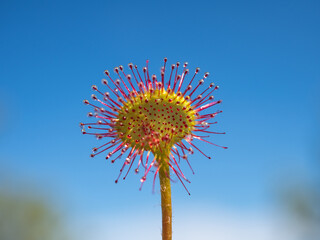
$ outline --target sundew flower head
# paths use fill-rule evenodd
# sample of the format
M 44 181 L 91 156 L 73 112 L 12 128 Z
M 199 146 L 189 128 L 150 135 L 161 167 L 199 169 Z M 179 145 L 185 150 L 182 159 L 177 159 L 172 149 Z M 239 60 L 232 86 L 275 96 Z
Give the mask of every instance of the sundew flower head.
M 201 90 L 201 86 L 205 84 L 206 80 L 209 76 L 208 72 L 204 73 L 201 79 L 195 82 L 200 69 L 196 68 L 193 74 L 190 73 L 185 62 L 181 67 L 179 62 L 168 67 L 166 57 L 162 68 L 161 66 L 160 77 L 149 74 L 148 63 L 139 71 L 137 65 L 128 64 L 130 73 L 125 73 L 123 66 L 116 67 L 114 71 L 116 77 L 112 77 L 109 71 L 105 70 L 106 78 L 101 81 L 107 91 L 99 90 L 97 86 L 93 84 L 92 88 L 96 93 L 91 96 L 93 102 L 84 99 L 84 103 L 93 107 L 94 112 L 89 112 L 88 116 L 96 120 L 89 123 L 80 123 L 83 134 L 93 135 L 100 139 L 109 138 L 107 142 L 98 147 L 93 148 L 92 157 L 102 153 L 113 163 L 125 157 L 119 176 L 116 180 L 117 182 L 127 166 L 128 170 L 123 178 L 125 179 L 134 163 L 137 162 L 135 172 L 138 173 L 141 167 L 144 171 L 141 181 L 142 185 L 150 171 L 154 171 L 153 186 L 161 165 L 167 164 L 184 186 L 183 180 L 189 182 L 181 170 L 179 165 L 181 161 L 186 161 L 193 172 L 188 160 L 188 153 L 193 155 L 194 149 L 210 159 L 203 151 L 196 146 L 195 139 L 217 146 L 219 146 L 206 140 L 208 134 L 224 134 L 216 132 L 209 131 L 210 126 L 217 123 L 210 121 L 222 111 L 203 111 L 221 103 L 221 100 L 215 101 L 213 94 L 218 88 L 214 83 L 210 83 Z M 207 136 L 200 136 L 203 132 Z

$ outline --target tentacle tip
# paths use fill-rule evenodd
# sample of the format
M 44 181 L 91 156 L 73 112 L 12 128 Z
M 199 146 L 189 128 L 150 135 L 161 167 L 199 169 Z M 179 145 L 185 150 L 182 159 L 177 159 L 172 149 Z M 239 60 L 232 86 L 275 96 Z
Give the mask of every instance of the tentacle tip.
M 116 185 L 118 182 L 118 180 L 115 180 Z

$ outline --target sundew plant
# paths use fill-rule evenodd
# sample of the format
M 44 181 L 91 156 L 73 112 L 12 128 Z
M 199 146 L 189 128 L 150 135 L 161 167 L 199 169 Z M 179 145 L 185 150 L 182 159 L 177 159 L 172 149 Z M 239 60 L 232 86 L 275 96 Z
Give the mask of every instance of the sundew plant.
M 87 114 L 93 120 L 89 123 L 80 123 L 83 134 L 92 135 L 99 139 L 108 139 L 100 146 L 94 147 L 91 157 L 102 154 L 112 163 L 116 161 L 123 161 L 118 178 L 114 181 L 117 183 L 121 176 L 124 180 L 133 166 L 136 173 L 142 172 L 140 190 L 152 170 L 153 174 L 153 189 L 158 175 L 160 180 L 160 184 L 162 215 L 162 240 L 172 240 L 172 234 L 171 175 L 175 175 L 180 181 L 189 194 L 184 182 L 189 182 L 180 167 L 180 162 L 186 162 L 193 172 L 188 157 L 198 150 L 204 156 L 210 159 L 197 145 L 195 139 L 212 145 L 225 148 L 207 140 L 210 134 L 225 134 L 209 129 L 217 123 L 213 120 L 221 111 L 215 110 L 215 106 L 221 103 L 221 100 L 216 100 L 212 94 L 220 88 L 213 83 L 205 84 L 210 73 L 205 72 L 200 80 L 196 80 L 200 71 L 198 67 L 191 75 L 186 62 L 181 67 L 179 62 L 167 67 L 167 58 L 164 58 L 164 62 L 160 72 L 160 77 L 149 74 L 148 63 L 139 72 L 138 65 L 128 64 L 129 73 L 125 73 L 123 65 L 115 68 L 113 77 L 108 70 L 105 71 L 106 79 L 101 80 L 105 90 L 101 90 L 94 84 L 91 89 L 97 93 L 91 95 L 92 101 L 84 100 L 84 104 L 92 106 L 94 111 Z

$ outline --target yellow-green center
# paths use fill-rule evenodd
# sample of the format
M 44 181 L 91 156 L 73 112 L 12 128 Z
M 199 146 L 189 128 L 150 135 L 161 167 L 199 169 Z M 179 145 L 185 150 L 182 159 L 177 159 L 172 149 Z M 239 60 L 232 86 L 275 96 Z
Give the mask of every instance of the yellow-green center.
M 195 125 L 195 112 L 191 106 L 188 97 L 184 98 L 180 92 L 176 94 L 169 89 L 168 91 L 162 90 L 154 90 L 143 93 L 136 94 L 132 93 L 132 98 L 126 102 L 122 101 L 123 105 L 118 112 L 118 117 L 115 126 L 117 132 L 122 141 L 126 143 L 130 146 L 141 150 L 150 151 L 154 154 L 161 155 L 170 151 L 171 147 L 175 144 L 179 142 L 191 133 Z

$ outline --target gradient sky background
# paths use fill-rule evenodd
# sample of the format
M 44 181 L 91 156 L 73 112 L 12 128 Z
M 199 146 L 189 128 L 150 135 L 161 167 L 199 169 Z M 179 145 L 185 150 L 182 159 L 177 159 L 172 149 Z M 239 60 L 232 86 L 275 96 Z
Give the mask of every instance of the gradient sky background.
M 218 108 L 224 111 L 217 118 L 219 124 L 212 129 L 226 131 L 226 135 L 212 136 L 215 143 L 228 146 L 227 150 L 200 143 L 199 147 L 214 157 L 209 160 L 196 153 L 190 159 L 195 175 L 184 165 L 183 170 L 192 183 L 187 185 L 192 196 L 188 196 L 181 183 L 173 184 L 173 197 L 174 213 L 179 221 L 183 221 L 183 213 L 198 209 L 205 216 L 208 207 L 243 212 L 268 212 L 274 208 L 274 194 L 281 185 L 291 180 L 315 176 L 318 125 L 316 121 L 319 107 L 320 53 L 320 1 L 299 1 L 147 1 L 26 1 L 2 0 L 0 4 L 0 176 L 18 189 L 36 189 L 57 204 L 70 219 L 90 219 L 104 214 L 112 230 L 129 216 L 149 214 L 144 219 L 158 231 L 160 240 L 160 196 L 158 192 L 152 194 L 152 180 L 150 176 L 140 193 L 139 177 L 132 172 L 125 181 L 114 184 L 121 164 L 112 165 L 101 156 L 90 159 L 91 148 L 98 144 L 94 138 L 82 136 L 78 123 L 88 121 L 86 113 L 92 109 L 82 104 L 82 100 L 90 97 L 92 84 L 100 85 L 104 70 L 132 62 L 143 68 L 146 59 L 150 60 L 150 70 L 157 74 L 165 56 L 169 64 L 188 61 L 190 70 L 200 67 L 202 73 L 209 71 L 211 75 L 206 83 L 214 82 L 221 87 L 214 97 L 224 100 Z M 118 222 L 111 221 L 111 216 L 117 216 Z

